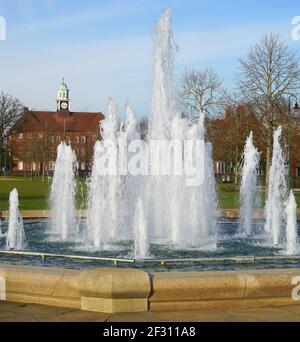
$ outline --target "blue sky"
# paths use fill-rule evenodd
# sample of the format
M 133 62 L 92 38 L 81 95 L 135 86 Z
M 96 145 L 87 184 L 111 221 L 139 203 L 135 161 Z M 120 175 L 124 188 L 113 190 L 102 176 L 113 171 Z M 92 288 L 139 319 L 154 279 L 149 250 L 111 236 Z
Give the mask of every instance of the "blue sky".
M 72 110 L 106 111 L 109 96 L 113 98 L 122 112 L 127 98 L 138 116 L 147 115 L 151 92 L 152 70 L 152 36 L 154 23 L 165 7 L 173 8 L 173 23 L 175 39 L 179 47 L 177 58 L 177 75 L 179 79 L 185 68 L 204 68 L 209 66 L 214 68 L 229 88 L 233 87 L 238 65 L 238 58 L 243 57 L 249 48 L 259 40 L 264 33 L 271 32 L 279 33 L 284 41 L 296 50 L 300 50 L 300 41 L 293 41 L 291 37 L 292 17 L 300 15 L 299 0 L 149 0 L 15 0 L 0 0 L 0 15 L 6 19 L 7 27 L 7 41 L 0 41 L 0 91 L 4 91 L 18 97 L 31 108 L 54 110 L 56 90 L 63 75 L 71 90 Z

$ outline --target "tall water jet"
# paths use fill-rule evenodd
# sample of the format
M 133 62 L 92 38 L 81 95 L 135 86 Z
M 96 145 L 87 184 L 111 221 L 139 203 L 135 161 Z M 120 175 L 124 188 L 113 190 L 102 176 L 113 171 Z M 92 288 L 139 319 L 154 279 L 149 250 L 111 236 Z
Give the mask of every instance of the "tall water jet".
M 214 216 L 216 208 L 215 181 L 214 177 L 211 145 L 205 141 L 204 115 L 200 115 L 199 123 L 193 123 L 186 119 L 181 118 L 176 105 L 175 56 L 176 46 L 173 39 L 172 28 L 172 13 L 168 8 L 157 22 L 154 41 L 154 77 L 150 121 L 150 129 L 148 137 L 149 150 L 153 153 L 153 143 L 162 142 L 161 146 L 165 146 L 163 151 L 155 152 L 157 157 L 154 162 L 151 158 L 151 168 L 153 164 L 158 172 L 149 177 L 146 202 L 147 206 L 147 218 L 152 231 L 148 233 L 152 239 L 158 241 L 172 241 L 176 247 L 194 247 L 198 248 L 206 244 L 209 238 L 215 234 L 216 228 Z M 204 181 L 195 186 L 187 185 L 187 177 L 185 167 L 187 165 L 196 172 L 203 172 Z M 203 147 L 201 151 L 202 165 L 195 165 L 195 156 L 198 152 L 196 145 L 200 140 Z M 177 150 L 181 151 L 178 158 L 172 157 L 172 151 L 174 144 L 180 146 Z M 193 143 L 194 150 L 187 154 L 186 139 Z M 171 159 L 171 172 L 162 172 Z M 182 173 L 176 173 L 183 168 Z M 197 170 L 198 166 L 202 170 Z
M 182 227 L 184 226 L 183 217 L 181 211 L 184 206 L 182 192 L 185 186 L 183 177 L 180 175 L 172 174 L 170 181 L 170 190 L 169 188 L 170 197 L 169 222 L 171 226 L 171 239 L 174 244 L 178 246 L 183 242 L 183 236 L 184 236 Z M 180 117 L 178 114 L 174 119 L 172 123 L 171 132 L 171 138 L 177 146 L 173 146 L 178 149 L 177 155 L 174 154 L 173 159 L 174 170 L 183 171 L 183 148 L 184 142 L 185 120 Z
M 147 232 L 147 223 L 144 211 L 144 207 L 142 198 L 138 196 L 135 207 L 134 224 L 134 258 L 137 259 L 143 259 L 149 256 L 149 246 Z
M 285 162 L 281 146 L 280 141 L 282 130 L 280 125 L 274 133 L 273 142 L 273 152 L 271 165 L 269 175 L 269 184 L 267 197 L 267 201 L 265 209 L 266 220 L 265 227 L 265 231 L 270 237 L 274 245 L 278 245 L 281 241 L 282 237 L 282 229 L 285 219 L 285 211 L 284 204 L 287 197 L 287 184 L 285 168 Z
M 291 189 L 288 199 L 286 203 L 286 214 L 287 218 L 286 231 L 286 254 L 289 255 L 294 255 L 298 253 L 299 253 L 299 244 L 297 228 L 297 212 L 296 214 L 297 206 L 296 201 L 292 190 Z
M 6 250 L 21 250 L 25 248 L 25 233 L 23 225 L 23 220 L 19 210 L 19 204 L 18 193 L 16 189 L 14 189 L 10 192 L 9 201 L 9 221 L 7 237 L 6 244 Z
M 119 220 L 118 212 L 119 202 L 119 191 L 118 160 L 118 155 L 117 134 L 118 124 L 116 111 L 116 107 L 111 99 L 108 106 L 108 114 L 101 124 L 101 130 L 102 140 L 96 142 L 94 149 L 93 166 L 91 176 L 89 181 L 88 210 L 88 214 L 87 223 L 88 221 L 87 243 L 89 247 L 99 249 L 111 241 L 114 241 L 121 236 L 118 234 Z
M 173 38 L 172 27 L 172 10 L 169 8 L 164 11 L 162 15 L 155 25 L 154 46 L 154 62 L 153 66 L 154 72 L 151 106 L 150 125 L 150 139 L 162 139 L 167 138 L 170 132 L 170 124 L 176 113 L 176 107 L 175 103 L 176 95 L 175 66 L 175 53 L 177 48 Z
M 183 238 L 184 245 L 199 248 L 215 242 L 216 227 L 215 216 L 217 205 L 217 200 L 215 188 L 215 180 L 213 168 L 212 151 L 212 147 L 210 143 L 205 141 L 205 135 L 204 114 L 200 112 L 199 122 L 192 124 L 187 133 L 187 138 L 195 142 L 200 142 L 199 146 L 195 145 L 194 149 L 199 150 L 200 151 L 194 151 L 191 156 L 185 155 L 185 165 L 188 165 L 188 168 L 195 168 L 195 172 L 199 172 L 199 184 L 192 186 L 185 186 L 184 201 L 186 208 L 188 208 L 184 215 L 183 233 L 184 239 Z M 199 165 L 189 158 L 197 155 L 198 152 L 202 158 Z
M 132 231 L 133 219 L 135 211 L 135 207 L 136 199 L 139 195 L 142 187 L 142 178 L 138 175 L 132 175 L 130 172 L 128 162 L 134 154 L 129 148 L 131 143 L 140 139 L 140 129 L 134 113 L 128 101 L 127 102 L 125 107 L 126 119 L 123 125 L 123 129 L 120 130 L 119 135 L 119 158 L 120 186 L 121 188 L 119 194 L 120 209 L 119 211 L 121 235 L 126 239 L 132 238 Z
M 166 9 L 156 23 L 153 44 L 154 42 L 153 82 L 148 135 L 149 148 L 153 142 L 158 140 L 163 141 L 167 144 L 170 139 L 170 133 L 172 121 L 176 114 L 176 107 L 175 103 L 176 95 L 175 66 L 175 57 L 176 45 L 173 38 L 172 27 L 172 13 L 171 9 Z M 153 175 L 148 178 L 146 194 L 148 195 L 146 199 L 147 205 L 147 216 L 149 224 L 152 228 L 151 235 L 157 239 L 166 239 L 170 235 L 169 222 L 169 216 L 164 207 L 160 203 L 168 203 L 169 199 L 167 196 L 169 185 L 167 184 L 169 176 Z M 165 156 L 161 153 L 154 165 L 156 169 L 161 171 Z
M 108 107 L 108 117 L 102 122 L 101 127 L 102 128 L 101 132 L 104 144 L 108 143 L 105 153 L 108 163 L 110 163 L 110 169 L 109 173 L 107 177 L 106 210 L 110 216 L 109 221 L 104 222 L 107 224 L 110 223 L 110 237 L 113 241 L 119 237 L 118 230 L 119 226 L 118 215 L 118 207 L 119 185 L 118 160 L 118 147 L 117 136 L 118 126 L 117 113 L 117 109 L 113 101 L 110 99 Z
M 128 143 L 133 140 L 136 139 L 140 139 L 140 130 L 134 113 L 128 101 L 127 101 L 125 106 L 126 118 L 125 127 L 125 131 L 128 142 Z
M 75 178 L 76 156 L 71 147 L 64 142 L 61 142 L 57 149 L 57 158 L 55 164 L 54 176 L 52 181 L 50 197 L 51 215 L 51 221 L 50 234 L 62 241 L 66 241 L 75 238 L 75 229 L 76 225 L 75 216 L 75 197 L 76 183 Z
M 252 231 L 252 222 L 253 210 L 255 203 L 257 195 L 257 182 L 259 162 L 260 158 L 260 154 L 253 144 L 253 132 L 251 131 L 246 141 L 242 158 L 243 158 L 242 177 L 240 188 L 240 201 L 241 205 L 240 218 L 240 232 L 249 236 L 251 235 Z
M 216 184 L 214 172 L 212 153 L 212 144 L 209 142 L 205 142 L 205 118 L 204 113 L 200 113 L 199 121 L 201 134 L 199 139 L 204 141 L 204 158 L 203 163 L 204 173 L 203 182 L 198 190 L 201 194 L 202 198 L 200 199 L 200 203 L 204 203 L 199 210 L 200 222 L 204 236 L 204 238 L 208 238 L 212 237 L 215 238 L 217 228 L 216 223 L 216 219 L 215 217 L 218 204 L 216 190 Z

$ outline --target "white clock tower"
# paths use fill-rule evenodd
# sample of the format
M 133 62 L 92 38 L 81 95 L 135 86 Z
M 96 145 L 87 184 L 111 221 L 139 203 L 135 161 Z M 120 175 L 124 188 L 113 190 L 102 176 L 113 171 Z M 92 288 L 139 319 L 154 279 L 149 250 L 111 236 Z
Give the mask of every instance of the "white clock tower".
M 62 82 L 57 92 L 57 110 L 60 111 L 70 111 L 70 105 L 69 90 L 65 81 L 63 77 Z

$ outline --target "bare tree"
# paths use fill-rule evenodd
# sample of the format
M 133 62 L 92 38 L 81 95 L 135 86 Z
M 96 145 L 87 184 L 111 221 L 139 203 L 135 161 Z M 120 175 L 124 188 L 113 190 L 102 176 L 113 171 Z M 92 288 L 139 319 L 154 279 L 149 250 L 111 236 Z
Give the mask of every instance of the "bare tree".
M 287 96 L 295 93 L 299 89 L 300 81 L 300 72 L 299 63 L 293 51 L 289 49 L 287 45 L 280 40 L 278 35 L 272 34 L 267 34 L 262 38 L 260 42 L 250 49 L 246 58 L 240 60 L 241 68 L 238 81 L 239 90 L 245 102 L 252 104 L 257 115 L 265 131 L 266 161 L 266 184 L 268 184 L 270 162 L 274 127 L 278 125 L 278 116 L 283 99 Z
M 21 119 L 14 125 L 13 130 L 15 132 L 22 131 L 24 128 L 26 132 L 30 128 L 29 124 L 35 122 L 39 125 L 40 129 L 38 132 L 32 132 L 30 138 L 28 137 L 21 149 L 20 145 L 17 149 L 15 146 L 15 141 L 13 140 L 10 145 L 13 156 L 25 161 L 26 162 L 31 163 L 31 174 L 33 174 L 33 163 L 35 163 L 36 170 L 37 174 L 42 176 L 43 181 L 45 181 L 45 176 L 49 174 L 49 163 L 54 157 L 56 152 L 53 148 L 53 134 L 54 134 L 49 121 L 45 118 L 46 119 L 40 120 L 34 113 L 34 112 L 27 109 L 24 113 Z
M 20 117 L 22 113 L 22 104 L 18 99 L 11 96 L 2 92 L 0 95 L 0 173 L 2 169 L 2 155 L 4 147 L 8 137 L 9 131 L 15 123 Z
M 224 110 L 227 96 L 225 91 L 222 86 L 222 83 L 215 71 L 210 68 L 208 68 L 202 71 L 196 70 L 186 70 L 182 78 L 180 94 L 186 115 L 193 120 L 199 119 L 199 113 L 202 112 L 209 117 L 216 117 Z
M 35 152 L 36 153 L 36 157 L 39 162 L 41 166 L 41 168 L 42 180 L 45 181 L 45 173 L 48 177 L 49 175 L 49 163 L 52 159 L 53 161 L 54 152 L 53 147 L 51 141 L 51 135 L 52 131 L 50 125 L 50 124 L 46 119 L 43 121 L 39 121 L 42 128 L 42 133 L 39 133 L 38 140 L 38 145 L 39 145 Z

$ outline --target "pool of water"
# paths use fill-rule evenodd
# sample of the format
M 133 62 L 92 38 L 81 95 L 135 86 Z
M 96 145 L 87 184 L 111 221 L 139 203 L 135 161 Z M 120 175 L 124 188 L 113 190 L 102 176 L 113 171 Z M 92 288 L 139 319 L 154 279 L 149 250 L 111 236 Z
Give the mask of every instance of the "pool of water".
M 253 226 L 254 233 L 252 238 L 237 235 L 238 227 L 238 222 L 234 220 L 221 220 L 218 224 L 218 233 L 216 237 L 213 241 L 209 241 L 200 249 L 182 249 L 174 248 L 168 241 L 153 243 L 150 247 L 150 254 L 151 259 L 179 259 L 218 258 L 244 256 L 277 256 L 284 255 L 284 245 L 280 245 L 275 247 L 267 243 L 262 233 L 263 223 L 258 221 Z M 104 250 L 100 251 L 91 251 L 86 248 L 81 240 L 73 243 L 66 243 L 58 242 L 52 239 L 46 233 L 48 221 L 30 220 L 25 220 L 24 225 L 26 236 L 26 251 L 59 254 L 94 256 L 114 258 L 133 258 L 133 245 L 132 241 L 123 241 L 108 247 Z M 235 261 L 190 263 L 167 263 L 163 266 L 158 263 L 152 262 L 149 263 L 137 262 L 133 264 L 129 263 L 119 263 L 117 267 L 131 267 L 142 268 L 149 272 L 182 271 L 234 270 L 246 269 L 295 268 L 300 267 L 300 260 L 273 260 L 267 261 L 262 261 L 236 263 Z M 52 267 L 58 267 L 76 269 L 103 267 L 111 266 L 111 261 L 79 260 L 74 260 L 61 258 L 47 257 L 44 262 L 38 257 L 28 256 L 0 255 L 0 263 L 5 264 L 31 265 L 35 266 Z M 2 235 L 0 238 L 0 249 L 5 249 L 5 235 L 7 228 L 7 222 L 2 222 Z

